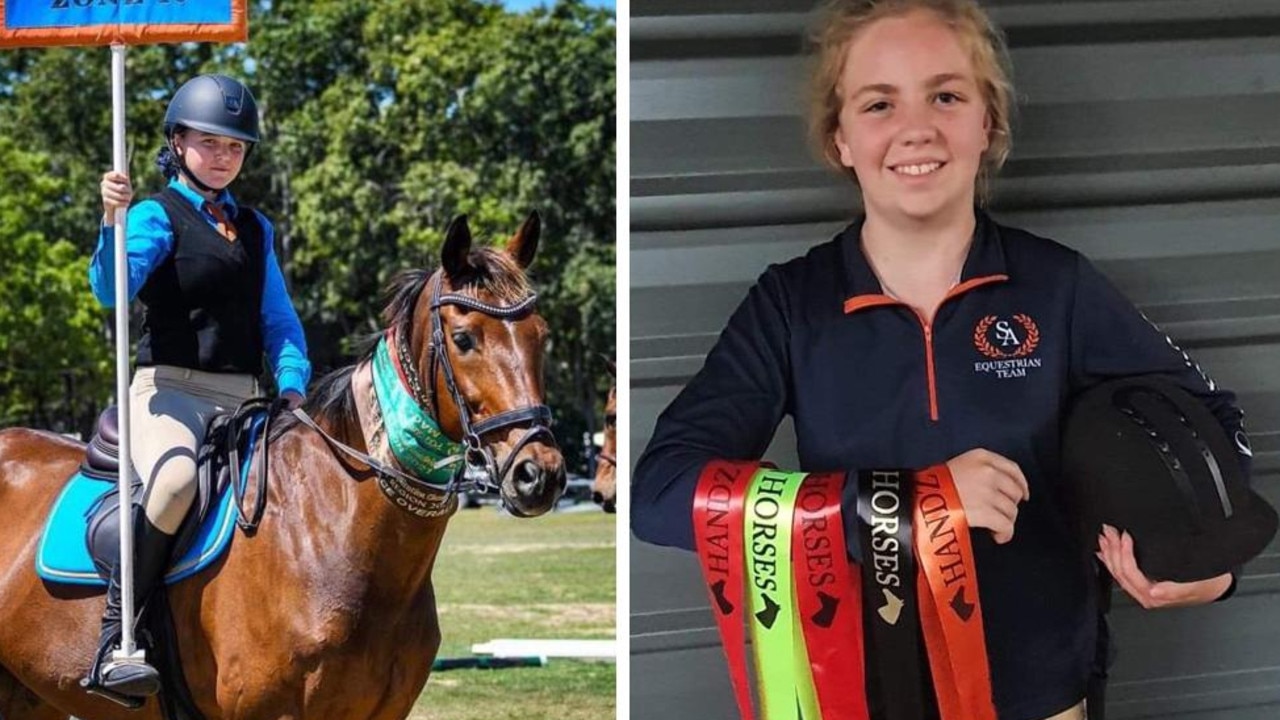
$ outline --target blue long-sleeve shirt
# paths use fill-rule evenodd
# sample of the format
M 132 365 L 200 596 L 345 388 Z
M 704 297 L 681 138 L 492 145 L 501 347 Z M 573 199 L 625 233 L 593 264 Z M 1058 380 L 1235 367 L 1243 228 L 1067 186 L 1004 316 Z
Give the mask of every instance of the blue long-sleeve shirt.
M 700 472 L 713 459 L 756 460 L 763 455 L 783 415 L 793 416 L 801 471 L 820 472 L 931 467 L 975 448 L 986 448 L 1018 463 L 1030 484 L 1030 500 L 1020 505 L 1014 540 L 997 546 L 987 532 L 972 534 L 996 707 L 1001 720 L 1037 720 L 1063 710 L 1083 698 L 1095 649 L 1096 609 L 1091 573 L 1060 496 L 1060 421 L 1074 394 L 1111 377 L 1163 373 L 1204 401 L 1238 445 L 1243 469 L 1249 471 L 1248 443 L 1234 395 L 1216 386 L 1180 349 L 1152 324 L 1082 255 L 1052 241 L 1000 225 L 980 211 L 961 279 L 929 323 L 883 290 L 860 246 L 861 221 L 800 258 L 768 268 L 735 312 L 702 368 L 658 419 L 652 439 L 635 467 L 632 484 L 632 529 L 640 540 L 693 550 L 692 502 Z M 849 556 L 859 562 L 855 486 L 848 485 L 843 504 Z
M 304 395 L 311 373 L 304 332 L 286 288 L 274 249 L 274 228 L 267 217 L 252 209 L 263 229 L 265 267 L 260 322 L 266 355 L 280 392 L 293 391 Z M 128 259 L 128 298 L 133 300 L 157 266 L 161 264 L 173 249 L 174 238 L 169 218 L 162 206 L 154 200 L 143 200 L 128 210 L 126 251 Z M 95 296 L 106 307 L 115 307 L 114 226 L 103 226 L 89 268 L 89 280 Z M 168 185 L 190 202 L 213 227 L 218 222 L 204 207 L 206 201 L 198 193 L 175 179 Z M 231 193 L 224 189 L 215 200 L 232 216 L 241 211 Z

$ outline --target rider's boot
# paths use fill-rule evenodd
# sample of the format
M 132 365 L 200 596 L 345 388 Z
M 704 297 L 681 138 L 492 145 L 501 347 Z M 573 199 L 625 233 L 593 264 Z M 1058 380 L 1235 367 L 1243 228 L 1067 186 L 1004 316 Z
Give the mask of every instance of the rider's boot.
M 140 659 L 114 659 L 111 654 L 121 641 L 121 566 L 118 562 L 113 569 L 108 588 L 106 609 L 102 619 L 102 627 L 96 664 L 85 683 L 88 688 L 99 687 L 115 694 L 131 697 L 145 697 L 157 694 L 160 689 L 160 675 L 152 665 Z M 140 626 L 151 592 L 161 581 L 167 567 L 174 537 L 155 527 L 140 509 L 135 520 L 134 602 L 136 610 L 135 632 Z

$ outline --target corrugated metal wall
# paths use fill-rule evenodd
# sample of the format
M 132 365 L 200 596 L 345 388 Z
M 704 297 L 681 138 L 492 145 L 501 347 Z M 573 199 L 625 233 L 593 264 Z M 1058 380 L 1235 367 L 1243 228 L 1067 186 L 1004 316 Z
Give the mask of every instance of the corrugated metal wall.
M 1280 503 L 1280 0 L 1120 0 L 1073 2 L 986 0 L 986 5 L 1010 36 L 1020 105 L 1013 156 L 1002 176 L 993 212 L 1003 221 L 1056 239 L 1084 251 L 1223 385 L 1238 390 L 1255 446 L 1255 483 L 1273 503 Z M 733 309 L 761 269 L 829 238 L 850 217 L 851 187 L 810 160 L 802 137 L 803 64 L 797 54 L 810 3 L 781 0 L 635 0 L 632 4 L 631 432 L 637 455 L 648 440 L 654 419 L 696 369 Z M 1113 614 L 1120 650 L 1109 703 L 1112 718 L 1274 718 L 1280 716 L 1280 559 L 1276 547 L 1247 567 L 1237 597 L 1222 606 L 1148 613 L 1123 599 Z M 724 663 L 693 557 L 634 543 L 632 549 L 632 718 L 734 718 Z M 791 425 L 784 423 L 769 455 L 783 466 L 795 464 Z

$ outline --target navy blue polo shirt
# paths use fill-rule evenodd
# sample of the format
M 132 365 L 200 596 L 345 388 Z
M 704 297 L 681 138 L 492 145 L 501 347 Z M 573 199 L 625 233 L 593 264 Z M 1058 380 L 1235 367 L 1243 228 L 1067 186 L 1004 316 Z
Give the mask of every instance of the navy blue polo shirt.
M 931 467 L 975 448 L 986 448 L 1018 463 L 1030 484 L 1030 500 L 1020 505 L 1013 541 L 1000 546 L 981 528 L 972 534 L 996 707 L 1001 720 L 1038 720 L 1070 707 L 1084 697 L 1095 649 L 1097 620 L 1092 561 L 1079 545 L 1065 510 L 1059 478 L 1060 421 L 1072 395 L 1109 378 L 1162 372 L 1204 401 L 1237 443 L 1246 475 L 1249 468 L 1248 442 L 1233 394 L 1218 388 L 1182 350 L 1143 316 L 1084 256 L 1056 242 L 1000 225 L 978 209 L 975 233 L 961 276 L 930 322 L 883 291 L 860 246 L 861 219 L 802 257 L 768 268 L 735 312 L 702 368 L 658 419 L 652 439 L 634 470 L 632 489 L 632 530 L 642 541 L 693 549 L 692 500 L 699 473 L 710 459 L 759 459 L 784 415 L 793 416 L 801 470 L 814 472 Z M 859 561 L 853 493 L 847 490 L 844 504 L 849 557 Z

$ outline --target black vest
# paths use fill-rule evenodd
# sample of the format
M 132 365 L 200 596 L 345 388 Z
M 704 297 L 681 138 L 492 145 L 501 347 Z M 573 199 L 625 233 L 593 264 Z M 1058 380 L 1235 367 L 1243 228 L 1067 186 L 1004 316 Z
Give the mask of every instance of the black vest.
M 233 222 L 238 237 L 233 243 L 224 238 L 189 200 L 171 187 L 150 198 L 160 203 L 168 216 L 174 240 L 172 250 L 151 274 L 137 295 L 145 307 L 142 335 L 138 343 L 138 366 L 168 365 L 213 372 L 259 374 L 263 367 L 263 342 L 261 330 L 261 313 L 265 266 L 264 231 L 252 209 L 241 206 Z

